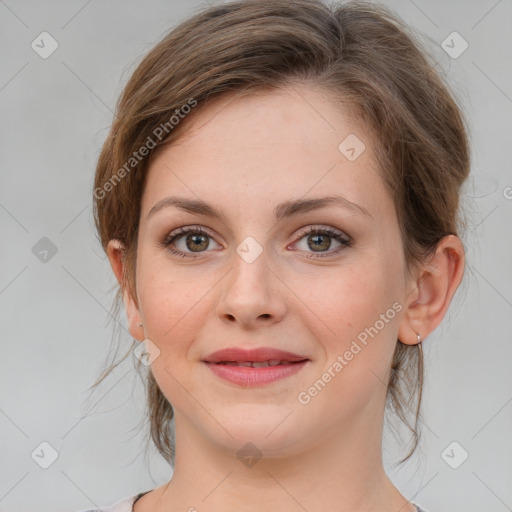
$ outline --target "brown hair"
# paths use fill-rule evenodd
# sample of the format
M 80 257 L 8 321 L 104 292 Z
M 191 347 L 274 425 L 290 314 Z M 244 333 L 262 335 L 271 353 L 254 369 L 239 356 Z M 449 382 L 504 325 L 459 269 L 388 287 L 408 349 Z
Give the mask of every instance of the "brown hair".
M 215 5 L 195 14 L 167 34 L 142 60 L 127 83 L 117 104 L 115 118 L 98 160 L 94 184 L 94 216 L 100 241 L 105 251 L 111 238 L 124 243 L 126 268 L 122 287 L 118 288 L 114 308 L 118 314 L 122 291 L 125 287 L 135 297 L 135 267 L 140 207 L 145 177 L 152 157 L 162 145 L 174 142 L 187 125 L 186 121 L 176 123 L 168 121 L 174 112 L 177 120 L 187 103 L 197 105 L 190 117 L 211 99 L 226 95 L 244 95 L 302 82 L 327 92 L 350 106 L 377 138 L 375 150 L 384 181 L 393 197 L 400 227 L 407 274 L 434 252 L 441 238 L 450 234 L 457 235 L 463 224 L 458 217 L 460 187 L 468 175 L 470 164 L 467 130 L 461 111 L 431 58 L 399 18 L 382 5 L 360 1 L 327 5 L 319 0 L 240 0 Z M 397 340 L 388 386 L 388 404 L 413 434 L 413 447 L 403 461 L 410 457 L 418 445 L 418 426 L 423 378 L 423 358 L 421 344 L 409 346 Z M 174 447 L 171 429 L 173 410 L 149 369 L 145 378 L 151 438 L 166 462 L 173 463 Z M 134 151 L 150 146 L 149 139 L 152 143 L 146 158 L 134 159 Z M 413 425 L 406 419 L 416 398 Z M 109 368 L 93 387 L 104 379 L 117 364 Z

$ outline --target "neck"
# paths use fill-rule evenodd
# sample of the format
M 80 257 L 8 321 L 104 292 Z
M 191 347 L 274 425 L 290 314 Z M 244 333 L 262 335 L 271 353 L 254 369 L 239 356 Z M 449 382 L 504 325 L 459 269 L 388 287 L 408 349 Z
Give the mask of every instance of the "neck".
M 330 432 L 322 431 L 313 444 L 301 447 L 287 447 L 290 453 L 285 456 L 272 456 L 264 454 L 258 459 L 242 461 L 237 455 L 238 449 L 246 443 L 240 443 L 237 449 L 227 450 L 201 435 L 185 418 L 178 414 L 175 418 L 176 434 L 176 453 L 174 471 L 170 482 L 160 488 L 154 510 L 164 512 L 191 510 L 214 512 L 237 512 L 241 510 L 252 512 L 275 510 L 298 511 L 335 510 L 342 512 L 359 510 L 381 512 L 415 512 L 415 508 L 397 490 L 385 473 L 382 462 L 382 421 L 373 424 L 367 420 L 355 421 L 341 431 Z

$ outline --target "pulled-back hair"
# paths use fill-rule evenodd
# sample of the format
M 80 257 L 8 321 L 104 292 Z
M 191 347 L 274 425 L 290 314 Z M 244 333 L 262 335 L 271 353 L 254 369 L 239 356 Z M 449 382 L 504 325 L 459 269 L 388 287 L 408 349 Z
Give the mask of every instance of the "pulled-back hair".
M 94 216 L 100 242 L 105 251 L 111 238 L 121 241 L 126 249 L 123 286 L 118 288 L 113 307 L 118 314 L 123 289 L 127 289 L 135 300 L 135 267 L 142 192 L 150 162 L 162 145 L 174 143 L 187 127 L 186 105 L 194 105 L 190 118 L 212 99 L 224 96 L 242 96 L 302 82 L 330 94 L 363 121 L 375 138 L 375 150 L 383 181 L 393 197 L 400 230 L 407 275 L 434 252 L 440 239 L 449 234 L 457 235 L 463 225 L 458 216 L 460 187 L 468 175 L 470 164 L 467 128 L 460 109 L 431 57 L 398 17 L 381 5 L 359 1 L 327 5 L 318 0 L 238 0 L 212 6 L 195 14 L 168 33 L 142 60 L 128 81 L 118 101 L 112 126 L 98 160 L 94 184 Z M 423 378 L 423 358 L 421 345 L 406 345 L 397 340 L 388 386 L 387 404 L 412 432 L 413 446 L 404 461 L 414 452 L 418 442 L 418 426 Z M 163 395 L 150 369 L 143 376 L 147 393 L 147 408 L 152 440 L 166 461 L 173 464 L 174 448 L 171 426 L 173 407 Z M 135 159 L 133 154 L 146 146 L 145 157 Z M 92 387 L 96 387 L 117 364 L 113 365 Z M 413 412 L 414 422 L 407 417 Z

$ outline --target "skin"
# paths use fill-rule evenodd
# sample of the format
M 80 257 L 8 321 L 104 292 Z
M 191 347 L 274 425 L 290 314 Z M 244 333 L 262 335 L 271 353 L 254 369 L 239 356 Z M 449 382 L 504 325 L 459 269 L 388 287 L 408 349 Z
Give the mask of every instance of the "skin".
M 217 99 L 187 119 L 188 129 L 178 143 L 164 148 L 151 163 L 142 199 L 136 275 L 136 298 L 125 291 L 123 298 L 132 336 L 141 341 L 148 338 L 161 352 L 150 366 L 161 390 L 174 407 L 176 427 L 176 461 L 172 480 L 139 499 L 134 512 L 199 510 L 216 512 L 277 510 L 413 512 L 415 507 L 402 496 L 384 472 L 381 451 L 386 384 L 397 338 L 408 345 L 417 343 L 417 332 L 424 339 L 441 323 L 464 272 L 464 251 L 460 239 L 452 235 L 441 240 L 434 257 L 406 277 L 398 223 L 391 196 L 380 177 L 369 130 L 332 99 L 305 85 L 293 85 L 276 92 L 259 93 L 245 98 Z M 271 384 L 248 388 L 223 381 L 201 362 L 211 352 L 230 346 L 251 347 L 270 346 L 300 354 L 312 360 L 299 373 Z M 298 392 L 308 390 L 366 328 L 373 325 L 397 302 L 402 308 L 306 405 L 298 401 Z M 369 216 L 334 205 L 276 221 L 272 209 L 283 200 L 329 196 L 337 193 L 368 210 Z M 224 221 L 168 207 L 146 218 L 153 205 L 170 194 L 206 201 L 222 209 Z M 186 246 L 186 235 L 175 241 L 173 246 L 197 258 L 181 258 L 158 244 L 179 227 L 193 225 L 209 232 L 196 252 Z M 315 235 L 298 233 L 301 227 L 332 228 L 351 238 L 352 246 L 343 246 L 329 235 L 319 249 L 308 247 Z M 352 162 L 338 150 L 339 144 L 353 132 L 367 148 Z M 256 239 L 263 252 L 250 264 L 235 251 L 248 235 Z M 121 284 L 123 268 L 121 243 L 112 239 L 107 252 L 114 273 Z M 250 468 L 241 463 L 236 452 L 249 441 L 261 452 L 261 459 Z

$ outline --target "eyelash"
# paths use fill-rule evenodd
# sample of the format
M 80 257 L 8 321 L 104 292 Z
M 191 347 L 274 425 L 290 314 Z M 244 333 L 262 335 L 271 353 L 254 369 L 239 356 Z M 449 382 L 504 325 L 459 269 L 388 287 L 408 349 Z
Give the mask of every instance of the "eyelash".
M 317 259 L 316 258 L 328 257 L 338 253 L 346 247 L 352 246 L 352 241 L 349 237 L 345 238 L 342 233 L 330 228 L 317 228 L 310 226 L 299 231 L 300 236 L 299 240 L 308 235 L 326 235 L 342 244 L 334 250 L 322 253 L 309 253 L 314 255 L 305 257 Z M 175 255 L 185 258 L 196 258 L 203 252 L 208 251 L 201 251 L 192 256 L 191 253 L 185 253 L 172 247 L 173 242 L 182 237 L 189 234 L 200 234 L 212 239 L 214 238 L 206 231 L 200 227 L 182 227 L 166 236 L 161 245 Z

